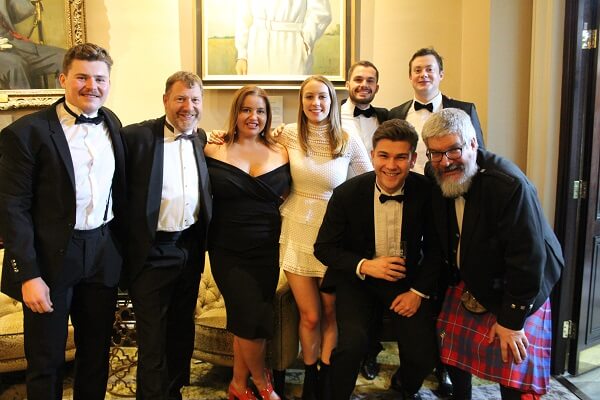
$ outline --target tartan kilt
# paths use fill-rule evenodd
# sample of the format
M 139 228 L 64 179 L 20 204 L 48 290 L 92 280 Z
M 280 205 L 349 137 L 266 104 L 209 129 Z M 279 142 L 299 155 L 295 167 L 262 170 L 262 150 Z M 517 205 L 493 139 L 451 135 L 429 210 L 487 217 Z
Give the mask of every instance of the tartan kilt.
M 490 312 L 478 315 L 469 312 L 462 305 L 460 299 L 465 283 L 461 281 L 458 285 L 449 287 L 437 322 L 437 330 L 440 347 L 440 356 L 443 363 L 456 367 L 477 376 L 523 392 L 532 392 L 542 395 L 546 393 L 549 385 L 550 375 L 552 325 L 550 303 L 549 299 L 534 313 L 527 318 L 524 328 L 529 344 L 526 358 L 520 365 L 512 362 L 503 363 L 501 355 L 500 342 L 497 337 L 492 344 L 488 344 L 489 330 L 496 321 L 496 316 Z

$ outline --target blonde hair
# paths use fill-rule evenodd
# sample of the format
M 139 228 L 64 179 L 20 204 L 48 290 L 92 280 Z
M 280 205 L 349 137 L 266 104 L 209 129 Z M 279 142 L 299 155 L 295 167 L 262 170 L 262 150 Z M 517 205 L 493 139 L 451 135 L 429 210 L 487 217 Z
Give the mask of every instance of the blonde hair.
M 307 84 L 312 81 L 316 81 L 325 84 L 328 90 L 331 101 L 329 113 L 327 118 L 329 123 L 328 138 L 330 148 L 333 158 L 341 157 L 345 150 L 348 140 L 347 134 L 342 130 L 341 123 L 341 118 L 336 93 L 332 83 L 328 79 L 321 75 L 312 75 L 305 80 L 301 85 L 299 92 L 298 129 L 299 143 L 303 151 L 307 154 L 310 149 L 310 145 L 308 141 L 309 132 L 308 125 L 308 119 L 303 110 L 303 96 L 304 90 Z

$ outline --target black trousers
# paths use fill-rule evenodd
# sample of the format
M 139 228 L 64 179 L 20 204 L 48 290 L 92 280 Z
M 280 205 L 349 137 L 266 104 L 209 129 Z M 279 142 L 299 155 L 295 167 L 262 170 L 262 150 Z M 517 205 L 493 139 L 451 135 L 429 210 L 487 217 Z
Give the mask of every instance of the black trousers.
M 50 295 L 53 305 L 54 311 L 49 313 L 34 313 L 24 305 L 24 344 L 28 367 L 26 375 L 27 396 L 29 400 L 62 400 L 62 384 L 68 320 L 70 315 L 74 329 L 76 349 L 74 387 L 73 399 L 78 400 L 99 400 L 105 397 L 108 374 L 108 360 L 117 293 L 117 282 L 105 282 L 105 277 L 119 274 L 107 273 L 107 269 L 120 268 L 121 259 L 108 228 L 75 233 L 67 248 L 63 271 L 56 281 L 50 285 Z
M 353 392 L 361 363 L 370 342 L 371 327 L 375 324 L 374 318 L 382 316 L 376 309 L 382 307 L 389 308 L 392 300 L 390 296 L 355 278 L 354 280 L 341 282 L 336 286 L 336 309 L 338 329 L 338 343 L 332 354 L 331 365 L 331 373 L 333 385 L 333 400 L 348 400 Z M 427 375 L 432 371 L 438 354 L 436 345 L 434 325 L 431 316 L 431 305 L 429 301 L 423 300 L 419 309 L 415 315 L 409 318 L 394 314 L 393 322 L 401 361 L 400 370 L 403 386 L 410 395 L 418 391 Z
M 130 285 L 129 293 L 133 303 L 136 321 L 138 352 L 137 385 L 136 399 L 141 400 L 150 400 L 181 399 L 180 389 L 189 383 L 190 371 L 190 363 L 195 339 L 194 312 L 197 300 L 200 278 L 204 259 L 191 261 L 188 256 L 191 246 L 200 246 L 203 241 L 185 232 L 183 236 L 175 240 L 165 239 L 157 240 L 151 248 L 144 268 Z

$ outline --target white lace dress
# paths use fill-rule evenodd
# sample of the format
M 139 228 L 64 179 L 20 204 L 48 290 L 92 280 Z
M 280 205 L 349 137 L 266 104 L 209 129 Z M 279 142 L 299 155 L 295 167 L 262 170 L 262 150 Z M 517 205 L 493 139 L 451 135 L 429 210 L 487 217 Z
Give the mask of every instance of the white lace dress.
M 332 194 L 333 189 L 345 181 L 350 169 L 354 176 L 372 170 L 372 165 L 363 144 L 355 135 L 349 135 L 349 142 L 343 155 L 333 159 L 328 143 L 327 134 L 328 126 L 319 126 L 309 125 L 309 141 L 311 148 L 307 156 L 301 148 L 298 139 L 297 124 L 288 124 L 282 133 L 280 143 L 287 148 L 290 162 L 292 181 L 291 193 L 281 207 L 282 225 L 280 240 L 280 265 L 282 269 L 299 275 L 315 277 L 323 277 L 327 268 L 313 256 L 313 246 L 325 213 L 328 201 Z

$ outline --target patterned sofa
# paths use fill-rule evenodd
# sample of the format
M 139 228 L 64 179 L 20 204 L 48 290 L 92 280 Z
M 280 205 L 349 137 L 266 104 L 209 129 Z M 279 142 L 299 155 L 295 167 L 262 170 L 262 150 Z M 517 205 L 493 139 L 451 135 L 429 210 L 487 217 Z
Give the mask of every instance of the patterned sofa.
M 23 370 L 27 368 L 23 345 L 23 316 L 21 303 L 5 295 L 0 293 L 0 373 L 5 372 Z M 70 324 L 65 356 L 68 361 L 73 360 L 75 352 L 75 347 L 73 339 L 73 328 Z M 4 250 L 0 249 L 0 265 L 2 265 L 4 254 Z
M 226 312 L 223 298 L 218 289 L 211 272 L 208 254 L 205 263 L 204 273 L 201 279 L 199 296 L 196 309 L 194 358 L 218 365 L 233 366 L 233 353 L 232 349 L 233 335 L 226 330 Z M 299 319 L 296 304 L 284 274 L 281 273 L 273 305 L 275 309 L 275 326 L 274 337 L 267 345 L 267 363 L 274 370 L 275 390 L 279 393 L 284 393 L 285 370 L 297 359 L 299 350 L 298 323 Z

